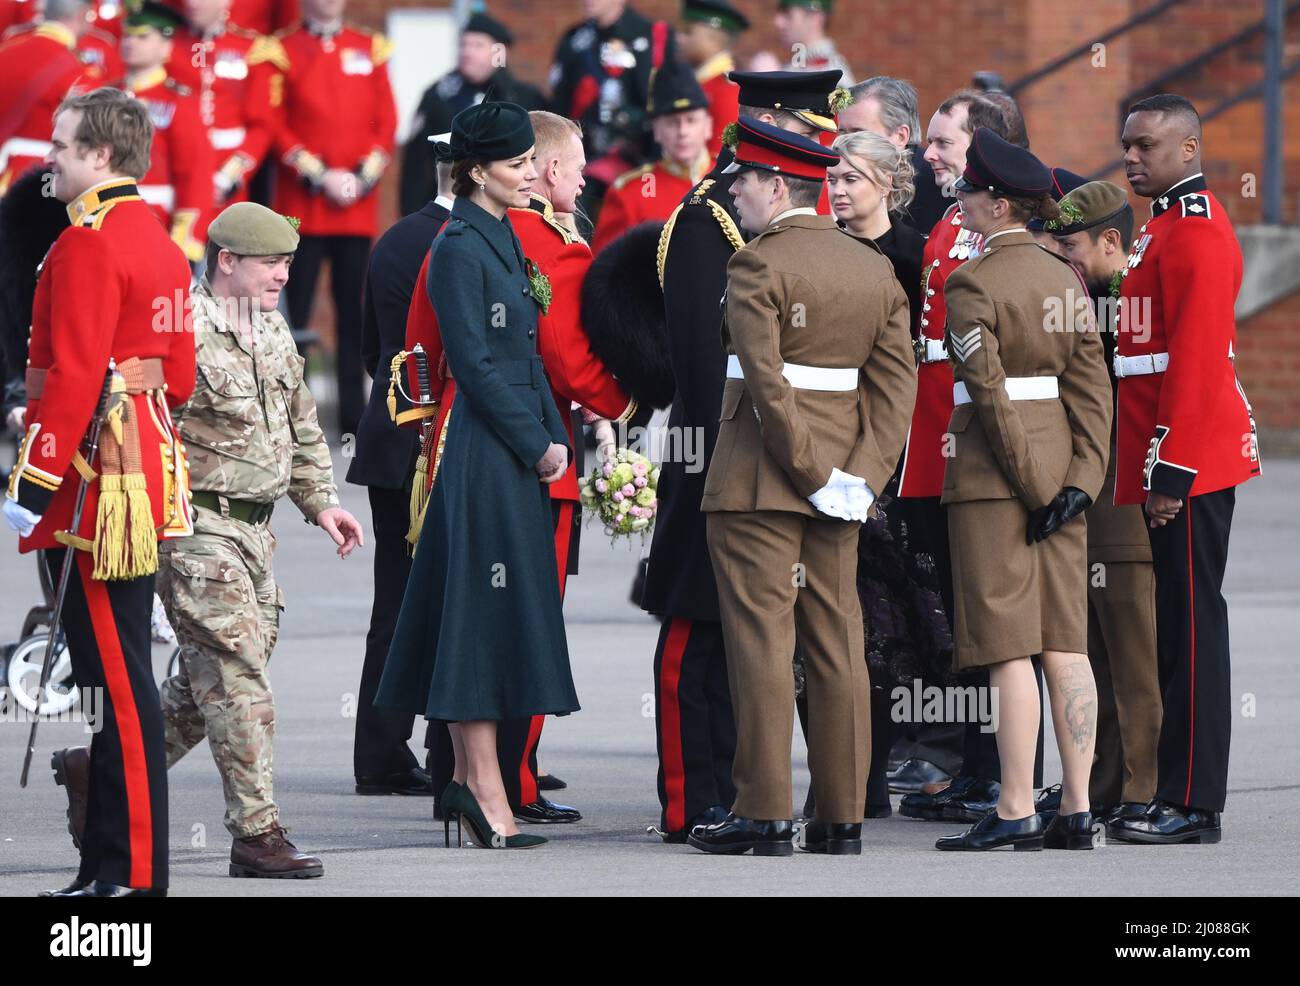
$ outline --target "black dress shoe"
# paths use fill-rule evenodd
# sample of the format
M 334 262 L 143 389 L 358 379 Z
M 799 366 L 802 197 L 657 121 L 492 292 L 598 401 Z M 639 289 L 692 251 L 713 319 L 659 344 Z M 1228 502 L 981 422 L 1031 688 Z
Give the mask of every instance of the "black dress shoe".
M 1112 822 L 1106 827 L 1110 838 L 1120 841 L 1162 845 L 1184 844 L 1215 844 L 1221 841 L 1221 822 L 1220 813 L 1161 802 L 1158 798 L 1147 806 L 1145 813 L 1136 817 L 1122 818 Z
M 1000 782 L 977 778 L 968 788 L 946 800 L 942 806 L 942 818 L 946 821 L 962 821 L 974 823 L 979 821 L 996 808 L 1000 793 Z
M 962 795 L 976 783 L 976 777 L 958 776 L 947 788 L 934 794 L 921 793 L 905 795 L 900 801 L 899 812 L 901 816 L 926 820 L 941 820 L 943 816 L 943 806 L 951 799 Z
M 887 818 L 891 816 L 893 812 L 892 803 L 887 803 L 876 805 L 868 803 L 864 808 L 864 819 L 876 819 Z
M 697 826 L 706 826 L 724 820 L 729 813 L 725 806 L 717 805 L 708 808 L 699 813 L 682 828 L 674 831 L 663 831 L 654 826 L 648 827 L 647 832 L 658 835 L 665 844 L 685 844 L 691 831 Z
M 85 898 L 90 897 L 167 897 L 167 890 L 163 888 L 131 888 L 95 880 L 75 890 L 69 888 L 64 891 L 55 892 L 50 896 L 59 897 Z
M 687 840 L 690 845 L 705 852 L 719 854 L 742 854 L 752 850 L 755 856 L 789 856 L 793 854 L 792 825 L 791 820 L 754 820 L 742 818 L 730 811 L 723 821 L 694 827 Z
M 1149 804 L 1133 802 L 1122 802 L 1102 812 L 1093 811 L 1099 821 L 1108 826 L 1113 822 L 1125 819 L 1137 818 L 1146 815 Z
M 1043 845 L 1044 849 L 1090 850 L 1095 848 L 1094 838 L 1099 830 L 1090 811 L 1071 814 L 1062 814 L 1058 811 L 1051 819 L 1043 833 Z
M 67 896 L 74 892 L 82 890 L 89 885 L 89 881 L 84 881 L 76 878 L 72 883 L 65 887 L 58 890 L 43 890 L 38 893 L 38 897 L 44 897 Z
M 1043 823 L 1041 817 L 1035 813 L 1023 818 L 1009 820 L 1000 818 L 994 809 L 964 833 L 939 839 L 936 843 L 936 849 L 954 851 L 985 851 L 1011 846 L 1016 850 L 1038 851 L 1043 848 Z
M 799 847 L 804 852 L 835 855 L 860 855 L 862 850 L 861 833 L 861 823 L 829 823 L 813 818 L 803 827 Z
M 941 783 L 950 779 L 952 776 L 933 763 L 922 759 L 912 758 L 903 762 L 896 771 L 889 771 L 886 776 L 891 794 L 909 794 L 921 792 L 924 785 Z
M 537 778 L 537 786 L 540 791 L 549 791 L 562 790 L 567 788 L 567 783 L 554 775 L 548 774 L 539 774 Z
M 418 767 L 411 768 L 376 777 L 356 777 L 356 793 L 362 795 L 388 795 L 433 796 L 434 792 L 431 777 L 426 771 Z
M 1035 812 L 1043 817 L 1045 822 L 1049 822 L 1059 811 L 1062 795 L 1062 784 L 1057 784 L 1045 788 L 1040 792 L 1035 802 Z
M 570 823 L 580 820 L 583 815 L 575 808 L 555 803 L 539 795 L 537 801 L 513 809 L 513 814 L 516 819 L 532 823 L 545 824 Z

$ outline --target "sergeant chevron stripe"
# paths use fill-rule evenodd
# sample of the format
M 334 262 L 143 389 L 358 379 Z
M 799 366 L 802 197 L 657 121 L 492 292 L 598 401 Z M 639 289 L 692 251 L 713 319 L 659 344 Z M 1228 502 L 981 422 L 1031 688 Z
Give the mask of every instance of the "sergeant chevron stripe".
M 953 353 L 963 362 L 982 346 L 982 327 L 977 326 L 963 335 L 951 333 L 952 347 Z

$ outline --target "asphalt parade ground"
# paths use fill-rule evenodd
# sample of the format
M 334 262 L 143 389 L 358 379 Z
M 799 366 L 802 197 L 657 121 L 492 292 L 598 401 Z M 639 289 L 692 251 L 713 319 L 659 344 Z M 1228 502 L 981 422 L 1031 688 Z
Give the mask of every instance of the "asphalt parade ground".
M 352 749 L 355 701 L 371 601 L 371 547 L 340 562 L 324 534 L 305 524 L 286 500 L 272 521 L 279 540 L 275 568 L 288 601 L 271 672 L 276 704 L 275 795 L 294 843 L 323 857 L 325 876 L 315 880 L 237 880 L 226 875 L 230 838 L 224 828 L 220 781 L 204 742 L 170 772 L 171 890 L 172 896 L 525 895 L 1081 895 L 1185 896 L 1294 894 L 1300 882 L 1300 750 L 1296 730 L 1300 701 L 1300 514 L 1295 510 L 1300 461 L 1266 459 L 1265 474 L 1238 492 L 1226 588 L 1231 614 L 1234 704 L 1231 775 L 1223 841 L 1218 846 L 1148 847 L 1108 844 L 1093 852 L 949 854 L 933 850 L 934 840 L 964 826 L 893 817 L 865 822 L 861 857 L 712 857 L 685 846 L 666 846 L 645 831 L 658 817 L 651 666 L 658 624 L 626 599 L 640 548 L 609 544 L 598 525 L 583 531 L 580 574 L 570 579 L 565 609 L 570 651 L 582 712 L 547 723 L 540 748 L 541 766 L 570 785 L 552 797 L 580 808 L 586 817 L 576 825 L 523 827 L 552 839 L 541 849 L 517 853 L 443 847 L 443 824 L 432 822 L 430 798 L 362 797 L 353 792 Z M 0 895 L 22 897 L 70 882 L 77 856 L 65 828 L 65 797 L 48 770 L 50 750 L 86 742 L 83 726 L 69 722 L 42 724 L 29 788 L 17 785 L 28 723 L 0 722 Z M 25 613 L 39 601 L 34 557 L 17 555 L 17 539 L 6 530 L 0 538 L 0 642 L 17 639 Z M 343 503 L 371 529 L 365 490 L 342 484 Z M 808 781 L 803 744 L 795 732 L 795 791 L 801 799 Z M 1056 781 L 1060 771 L 1049 729 L 1046 777 Z M 154 648 L 160 679 L 171 648 Z

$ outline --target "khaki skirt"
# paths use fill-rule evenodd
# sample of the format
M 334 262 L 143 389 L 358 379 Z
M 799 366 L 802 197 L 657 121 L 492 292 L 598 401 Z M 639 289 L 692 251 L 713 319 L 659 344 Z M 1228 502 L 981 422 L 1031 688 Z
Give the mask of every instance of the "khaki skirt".
M 1052 650 L 1087 653 L 1087 530 L 1085 516 L 1077 517 L 1043 541 L 1032 545 L 1025 543 L 1029 512 L 1017 498 L 952 503 L 947 506 L 954 591 L 954 669 L 958 671 L 995 664 Z

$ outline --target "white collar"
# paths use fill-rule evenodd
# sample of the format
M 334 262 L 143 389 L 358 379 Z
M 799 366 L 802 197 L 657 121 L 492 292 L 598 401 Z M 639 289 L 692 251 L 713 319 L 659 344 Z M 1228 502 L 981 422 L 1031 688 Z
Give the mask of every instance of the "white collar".
M 1027 232 L 1027 227 L 1014 227 L 999 231 L 984 238 L 984 244 L 986 248 L 989 243 L 997 237 L 1008 233 Z
M 811 207 L 798 207 L 786 210 L 772 218 L 769 223 L 769 227 L 788 217 L 799 215 L 804 215 L 817 216 L 816 209 Z
M 434 201 L 437 205 L 441 206 L 450 212 L 454 204 L 454 198 L 446 196 L 440 195 L 436 196 Z

